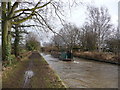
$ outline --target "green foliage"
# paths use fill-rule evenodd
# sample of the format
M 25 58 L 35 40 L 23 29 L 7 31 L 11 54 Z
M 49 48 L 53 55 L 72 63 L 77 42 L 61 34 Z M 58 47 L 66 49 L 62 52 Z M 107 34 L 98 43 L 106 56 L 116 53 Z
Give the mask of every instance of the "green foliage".
M 12 64 L 16 64 L 17 62 L 17 58 L 16 60 L 15 55 L 11 55 L 11 62 Z
M 11 39 L 11 35 L 8 35 L 7 40 L 7 44 L 5 48 L 4 46 L 4 48 L 6 52 L 3 54 L 5 54 L 5 58 L 6 62 L 5 61 L 5 66 L 10 65 L 12 63 L 11 60 L 11 41 L 10 43 Z M 4 63 L 3 62 L 3 64 L 4 64 Z
M 34 40 L 29 40 L 26 42 L 26 46 L 27 50 L 31 51 L 36 50 L 40 50 L 40 43 L 38 41 Z
M 6 66 L 10 66 L 16 63 L 17 63 L 17 61 L 15 57 L 15 55 L 9 55 L 11 56 L 6 56 L 9 60 L 3 62 L 3 66 L 8 67 Z
M 20 53 L 24 53 L 28 51 L 27 50 L 22 48 L 20 48 Z

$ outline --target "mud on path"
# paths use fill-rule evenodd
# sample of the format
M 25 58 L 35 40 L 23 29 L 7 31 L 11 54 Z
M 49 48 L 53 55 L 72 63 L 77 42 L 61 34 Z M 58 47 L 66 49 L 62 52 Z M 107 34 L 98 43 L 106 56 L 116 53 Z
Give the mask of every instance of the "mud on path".
M 4 71 L 3 80 L 3 88 L 64 88 L 64 86 L 59 78 L 55 73 L 49 66 L 47 62 L 40 56 L 38 52 L 33 52 L 29 57 L 28 59 L 23 61 L 18 64 L 17 64 L 15 68 L 13 68 L 13 70 L 5 72 Z

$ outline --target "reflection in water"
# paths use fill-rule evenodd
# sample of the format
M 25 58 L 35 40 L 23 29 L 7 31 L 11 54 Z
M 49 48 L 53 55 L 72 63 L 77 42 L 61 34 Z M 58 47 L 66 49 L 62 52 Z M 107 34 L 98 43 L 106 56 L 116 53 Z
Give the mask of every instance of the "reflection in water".
M 68 62 L 59 60 L 58 58 L 54 58 L 50 55 L 46 55 L 42 53 L 41 54 L 46 60 L 50 65 L 58 74 L 67 86 L 71 88 L 117 88 L 118 86 L 118 66 L 116 65 L 105 63 L 93 61 L 82 59 L 74 58 L 75 61 L 70 61 Z
M 74 63 L 78 63 L 80 62 L 74 61 Z

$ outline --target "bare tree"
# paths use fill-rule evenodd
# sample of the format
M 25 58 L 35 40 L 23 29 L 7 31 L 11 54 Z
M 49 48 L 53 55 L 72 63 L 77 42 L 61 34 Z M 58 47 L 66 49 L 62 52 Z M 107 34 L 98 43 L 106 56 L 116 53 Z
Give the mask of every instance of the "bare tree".
M 78 45 L 78 39 L 79 41 L 78 37 L 79 33 L 78 35 L 79 30 L 75 25 L 68 23 L 70 24 L 66 24 L 62 27 L 64 28 L 61 28 L 61 31 L 60 29 L 59 34 L 62 36 L 56 35 L 54 36 L 53 39 L 54 44 L 58 46 L 64 47 L 69 49 L 73 49 L 74 47 Z
M 95 31 L 94 33 L 91 27 L 88 23 L 85 23 L 83 27 L 81 29 L 81 34 L 79 40 L 80 38 L 80 42 L 81 50 L 86 50 L 84 51 L 88 50 L 86 51 L 92 51 L 96 50 L 97 46 L 97 35 Z
M 106 49 L 108 52 L 112 52 L 119 55 L 120 53 L 120 35 L 118 27 L 117 30 L 114 31 L 116 31 L 115 34 L 111 35 L 109 38 L 105 40 L 106 42 Z
M 104 7 L 100 7 L 100 8 L 93 6 L 89 6 L 88 9 L 88 19 L 87 17 L 88 21 L 88 22 L 91 27 L 93 32 L 97 33 L 97 37 L 98 41 L 97 40 L 98 46 L 98 51 L 101 51 L 104 44 L 105 37 L 106 38 L 107 38 L 111 32 L 112 29 L 111 18 L 108 12 L 108 9 Z

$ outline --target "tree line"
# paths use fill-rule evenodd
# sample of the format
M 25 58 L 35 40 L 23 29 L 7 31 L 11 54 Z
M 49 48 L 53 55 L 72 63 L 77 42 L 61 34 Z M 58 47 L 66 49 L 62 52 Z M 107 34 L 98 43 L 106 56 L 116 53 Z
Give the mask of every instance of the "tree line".
M 64 24 L 62 28 L 60 29 L 58 34 L 55 34 L 52 38 L 52 40 L 50 44 L 58 48 L 59 49 L 69 49 L 73 50 L 88 51 L 106 52 L 112 52 L 116 54 L 118 54 L 120 51 L 120 33 L 118 28 L 114 27 L 114 26 L 111 22 L 111 16 L 110 16 L 107 8 L 103 7 L 100 7 L 91 6 L 87 7 L 87 17 L 85 22 L 82 27 L 77 27 L 77 26 L 71 23 Z

